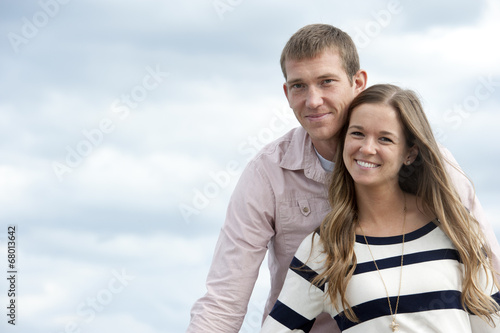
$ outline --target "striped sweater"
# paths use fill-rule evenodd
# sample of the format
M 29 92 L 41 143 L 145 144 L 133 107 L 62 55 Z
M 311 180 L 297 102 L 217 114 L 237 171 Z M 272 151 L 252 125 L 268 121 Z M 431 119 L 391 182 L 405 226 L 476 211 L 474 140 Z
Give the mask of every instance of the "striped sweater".
M 291 264 L 281 293 L 272 311 L 265 321 L 261 332 L 309 332 L 316 318 L 320 313 L 327 312 L 336 320 L 342 332 L 354 333 L 391 332 L 390 325 L 392 321 L 385 288 L 375 266 L 363 236 L 356 235 L 355 251 L 357 259 L 357 265 L 353 276 L 349 282 L 346 293 L 347 300 L 354 310 L 360 321 L 356 323 L 349 321 L 342 312 L 338 312 L 326 296 L 327 284 L 321 288 L 311 285 L 310 281 L 320 272 L 325 259 L 318 235 L 309 234 L 299 247 Z M 431 222 L 425 226 L 405 235 L 404 262 L 400 299 L 396 318 L 402 332 L 428 332 L 479 333 L 500 332 L 500 320 L 495 316 L 496 329 L 490 326 L 480 318 L 465 311 L 461 304 L 462 269 L 458 253 L 449 239 L 435 223 Z M 366 237 L 388 290 L 393 310 L 395 309 L 400 279 L 402 236 L 392 237 Z M 492 284 L 491 278 L 487 280 L 485 274 L 480 278 L 484 288 L 500 303 L 499 291 Z

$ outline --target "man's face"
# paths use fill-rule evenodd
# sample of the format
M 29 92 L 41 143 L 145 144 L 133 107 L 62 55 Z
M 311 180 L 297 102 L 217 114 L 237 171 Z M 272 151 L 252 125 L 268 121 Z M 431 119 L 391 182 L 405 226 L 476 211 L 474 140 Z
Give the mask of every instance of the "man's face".
M 285 93 L 289 103 L 302 127 L 308 132 L 315 145 L 321 141 L 326 142 L 333 142 L 345 121 L 347 108 L 353 99 L 362 89 L 354 80 L 352 85 L 343 67 L 341 59 L 337 51 L 330 49 L 324 51 L 314 58 L 299 60 L 287 60 L 285 64 L 287 76 L 287 80 L 284 86 Z

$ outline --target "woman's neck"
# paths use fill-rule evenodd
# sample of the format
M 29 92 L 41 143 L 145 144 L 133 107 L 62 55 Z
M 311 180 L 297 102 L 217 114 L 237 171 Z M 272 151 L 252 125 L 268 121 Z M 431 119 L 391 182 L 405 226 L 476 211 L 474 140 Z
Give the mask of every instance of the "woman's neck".
M 356 188 L 356 195 L 358 210 L 358 224 L 357 233 L 362 234 L 364 230 L 366 235 L 384 237 L 388 236 L 401 235 L 403 231 L 403 223 L 406 217 L 406 212 L 408 197 L 399 187 L 395 188 L 380 188 L 376 189 Z
M 378 237 L 386 237 L 399 235 L 417 230 L 436 218 L 433 213 L 426 211 L 424 206 L 419 198 L 414 195 L 403 192 L 398 186 L 396 189 L 374 190 L 356 188 L 356 195 L 358 210 L 358 225 L 356 228 L 356 234 Z

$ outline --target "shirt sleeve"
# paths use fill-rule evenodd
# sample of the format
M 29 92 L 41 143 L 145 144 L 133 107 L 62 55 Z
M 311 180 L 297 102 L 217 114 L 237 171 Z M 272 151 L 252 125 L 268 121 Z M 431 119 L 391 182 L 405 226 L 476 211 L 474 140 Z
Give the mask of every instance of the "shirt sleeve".
M 270 239 L 274 236 L 275 202 L 274 194 L 268 178 L 260 169 L 254 159 L 244 170 L 233 193 L 228 208 L 225 222 L 220 233 L 206 282 L 207 293 L 194 304 L 191 311 L 191 320 L 186 333 L 219 332 L 231 333 L 239 331 L 244 319 L 251 294 L 258 276 L 259 268 L 265 256 Z
M 481 205 L 476 195 L 475 190 L 470 180 L 465 175 L 455 159 L 449 151 L 441 145 L 440 147 L 441 151 L 445 160 L 446 169 L 460 197 L 462 202 L 478 221 L 489 245 L 492 252 L 492 262 L 496 271 L 500 273 L 500 246 L 496 237 L 493 227 L 488 221 Z M 497 275 L 499 279 L 500 275 Z
M 318 273 L 317 269 L 322 261 L 316 261 L 317 257 L 317 243 L 312 247 L 312 238 L 313 234 L 306 237 L 298 249 L 288 271 L 284 284 L 278 299 L 263 325 L 261 333 L 309 332 L 314 324 L 316 317 L 324 311 L 325 291 L 325 286 L 318 287 L 311 284 L 312 280 L 316 277 Z

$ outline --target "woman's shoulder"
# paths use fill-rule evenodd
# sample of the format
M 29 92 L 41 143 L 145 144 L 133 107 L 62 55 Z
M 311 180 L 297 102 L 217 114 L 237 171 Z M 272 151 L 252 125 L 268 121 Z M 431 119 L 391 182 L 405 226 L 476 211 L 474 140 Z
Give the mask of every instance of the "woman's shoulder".
M 300 245 L 296 252 L 295 257 L 302 262 L 306 264 L 313 269 L 320 268 L 324 262 L 325 258 L 325 254 L 323 244 L 320 238 L 319 232 L 315 231 L 306 236 Z
M 435 214 L 427 209 L 427 205 L 425 205 L 423 199 L 412 194 L 406 193 L 407 199 L 406 229 L 406 233 L 412 232 L 418 230 L 427 225 L 430 221 L 434 221 L 436 218 Z

